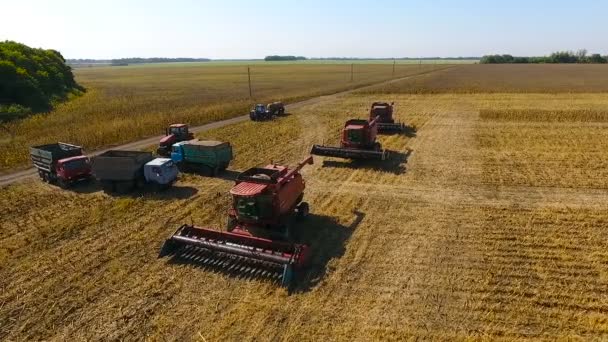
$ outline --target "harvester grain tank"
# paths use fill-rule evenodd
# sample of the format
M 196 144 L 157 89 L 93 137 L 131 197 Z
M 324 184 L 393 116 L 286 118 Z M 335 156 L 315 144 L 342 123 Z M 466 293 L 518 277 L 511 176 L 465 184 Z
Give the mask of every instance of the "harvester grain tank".
M 393 110 L 394 102 L 390 103 L 382 102 L 374 102 L 371 107 L 370 111 L 369 120 L 373 120 L 377 118 L 378 130 L 379 133 L 384 133 L 401 132 L 405 131 L 406 126 L 402 123 L 396 123 L 393 117 Z
M 171 158 L 178 166 L 180 170 L 187 171 L 192 170 L 197 171 L 206 176 L 214 176 L 226 169 L 233 158 L 233 153 L 231 145 L 227 142 L 211 141 L 190 140 L 177 143 L 172 146 Z
M 60 142 L 56 143 L 30 147 L 30 156 L 34 166 L 37 170 L 40 177 L 43 181 L 51 183 L 56 183 L 63 188 L 66 188 L 75 182 L 91 179 L 91 166 L 88 158 L 82 154 L 82 147 Z
M 170 186 L 174 183 L 178 175 L 178 170 L 176 165 L 171 159 L 165 158 L 154 158 L 151 152 L 133 151 L 110 150 L 92 158 L 92 169 L 95 176 L 101 184 L 104 191 L 111 192 L 126 193 L 133 190 L 147 185 L 152 186 L 160 190 Z
M 187 124 L 171 124 L 165 131 L 165 137 L 161 138 L 159 142 L 159 146 L 157 150 L 157 154 L 161 156 L 169 156 L 171 152 L 172 144 L 183 141 L 190 140 L 194 138 L 193 133 L 189 132 L 189 128 Z
M 229 211 L 228 232 L 190 225 L 182 225 L 162 246 L 159 257 L 174 254 L 239 274 L 245 272 L 252 276 L 268 277 L 279 281 L 284 286 L 289 286 L 295 272 L 306 266 L 311 255 L 308 245 L 291 242 L 289 230 L 293 219 L 306 217 L 309 212 L 309 204 L 303 201 L 305 183 L 300 171 L 305 165 L 314 163 L 312 157 L 308 157 L 294 168 L 272 164 L 261 168 L 252 168 L 240 174 L 236 179 L 234 187 L 230 191 L 232 198 L 232 205 Z
M 342 131 L 340 147 L 323 146 L 314 144 L 310 154 L 325 156 L 349 159 L 360 159 L 385 160 L 388 156 L 388 152 L 383 150 L 380 143 L 376 141 L 377 133 L 377 118 L 370 121 L 359 119 L 351 119 L 346 122 Z

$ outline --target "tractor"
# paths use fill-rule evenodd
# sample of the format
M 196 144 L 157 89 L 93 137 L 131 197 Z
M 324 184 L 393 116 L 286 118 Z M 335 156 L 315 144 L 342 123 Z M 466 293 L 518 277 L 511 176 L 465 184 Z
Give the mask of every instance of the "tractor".
M 282 286 L 287 287 L 291 284 L 294 273 L 306 266 L 310 257 L 310 250 L 308 245 L 293 242 L 290 232 L 290 227 L 294 219 L 305 218 L 309 213 L 309 204 L 303 201 L 305 184 L 300 171 L 305 165 L 314 163 L 311 155 L 293 168 L 273 164 L 260 168 L 251 168 L 237 176 L 234 187 L 230 191 L 233 200 L 228 213 L 227 232 L 185 224 L 181 226 L 166 240 L 161 249 L 159 257 L 171 255 L 202 262 L 206 265 L 216 266 L 229 272 L 243 271 L 253 276 L 266 276 L 280 281 Z
M 190 140 L 194 138 L 193 133 L 189 132 L 189 128 L 187 124 L 171 124 L 165 131 L 165 137 L 160 139 L 159 146 L 157 150 L 157 154 L 161 156 L 169 156 L 172 149 L 172 145 L 178 142 Z
M 316 145 L 312 146 L 311 154 L 323 156 L 335 157 L 349 159 L 359 159 L 384 160 L 388 158 L 388 152 L 382 149 L 381 144 L 376 141 L 377 131 L 377 123 L 378 117 L 370 121 L 359 119 L 351 119 L 346 122 L 342 131 L 340 147 L 335 147 Z
M 401 123 L 395 123 L 393 116 L 393 110 L 394 102 L 390 103 L 382 102 L 374 102 L 371 107 L 369 119 L 372 120 L 378 117 L 378 133 L 386 133 L 401 132 L 405 131 L 405 124 Z
M 271 120 L 273 117 L 273 113 L 270 111 L 268 109 L 264 104 L 256 104 L 252 110 L 250 112 L 250 119 L 253 121 L 258 121 Z

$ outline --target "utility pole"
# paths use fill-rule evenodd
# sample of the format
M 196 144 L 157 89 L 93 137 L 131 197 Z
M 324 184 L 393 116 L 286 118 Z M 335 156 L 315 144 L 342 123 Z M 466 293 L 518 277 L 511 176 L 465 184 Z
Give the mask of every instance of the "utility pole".
M 353 82 L 354 78 L 353 75 L 353 71 L 354 63 L 351 63 L 351 75 L 350 82 Z
M 395 67 L 396 61 L 394 57 L 393 61 L 392 76 L 393 78 L 395 75 Z
M 251 79 L 250 68 L 249 66 L 247 67 L 248 77 L 249 94 L 250 99 L 252 98 L 252 94 Z

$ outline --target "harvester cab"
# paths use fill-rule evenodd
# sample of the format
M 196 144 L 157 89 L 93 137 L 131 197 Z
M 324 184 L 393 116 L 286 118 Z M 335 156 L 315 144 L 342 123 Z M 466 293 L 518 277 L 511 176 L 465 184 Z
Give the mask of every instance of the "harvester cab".
M 401 123 L 395 123 L 393 116 L 393 110 L 394 102 L 389 103 L 383 102 L 374 102 L 371 107 L 369 119 L 372 120 L 377 118 L 378 126 L 378 133 L 384 133 L 401 132 L 405 131 L 405 124 Z
M 306 164 L 312 164 L 313 160 L 310 156 L 293 168 L 273 164 L 260 168 L 252 168 L 240 174 L 235 181 L 235 185 L 230 191 L 233 200 L 231 208 L 228 213 L 229 218 L 227 232 L 184 224 L 165 242 L 160 252 L 159 258 L 171 254 L 202 261 L 207 264 L 238 273 L 245 272 L 253 276 L 271 277 L 287 287 L 291 282 L 294 272 L 306 266 L 310 257 L 309 246 L 292 242 L 289 236 L 289 229 L 292 219 L 307 216 L 309 212 L 309 204 L 303 201 L 305 183 L 300 171 Z
M 161 138 L 158 149 L 157 150 L 157 154 L 163 156 L 169 156 L 171 151 L 171 146 L 175 143 L 190 140 L 194 138 L 193 133 L 189 132 L 189 128 L 187 124 L 171 124 L 165 131 L 165 137 Z
M 313 145 L 311 154 L 323 156 L 335 157 L 349 159 L 368 159 L 385 160 L 389 154 L 381 148 L 381 144 L 376 141 L 377 133 L 377 118 L 370 121 L 359 119 L 351 119 L 346 122 L 342 131 L 340 147 L 334 147 L 317 145 Z

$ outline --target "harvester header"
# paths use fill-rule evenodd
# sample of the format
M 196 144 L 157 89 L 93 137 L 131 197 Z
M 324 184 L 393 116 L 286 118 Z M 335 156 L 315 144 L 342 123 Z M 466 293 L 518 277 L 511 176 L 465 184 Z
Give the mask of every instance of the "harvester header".
M 311 154 L 323 156 L 335 157 L 349 159 L 361 159 L 384 160 L 388 157 L 388 153 L 382 149 L 381 144 L 376 141 L 377 131 L 377 124 L 378 116 L 369 121 L 361 119 L 351 119 L 346 122 L 342 131 L 341 138 L 341 142 L 339 147 L 324 146 L 318 145 L 313 145 Z

